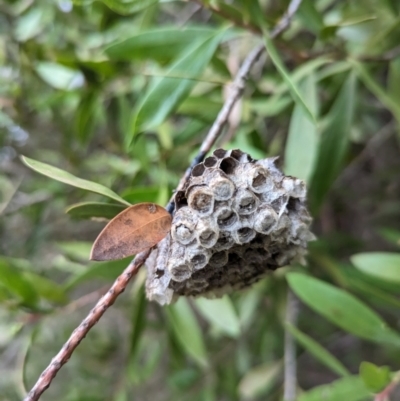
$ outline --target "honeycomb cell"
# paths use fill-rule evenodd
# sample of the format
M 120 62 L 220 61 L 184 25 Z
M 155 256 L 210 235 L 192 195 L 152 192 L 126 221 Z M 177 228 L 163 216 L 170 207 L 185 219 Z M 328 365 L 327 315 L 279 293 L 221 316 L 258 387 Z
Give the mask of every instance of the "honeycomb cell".
M 236 194 L 234 198 L 233 206 L 239 215 L 248 215 L 253 213 L 257 208 L 259 203 L 259 199 L 250 191 L 245 189 L 239 189 Z
M 184 263 L 180 260 L 170 260 L 167 267 L 170 273 L 173 280 L 178 282 L 182 282 L 190 278 L 192 274 L 192 270 L 190 266 Z
M 220 251 L 230 249 L 235 243 L 234 239 L 233 238 L 229 232 L 225 231 L 220 231 L 220 234 L 217 242 L 214 247 L 215 252 L 216 251 Z
M 233 231 L 232 235 L 236 243 L 241 244 L 245 244 L 250 242 L 254 239 L 256 235 L 256 231 L 250 227 L 241 227 L 240 229 Z
M 210 174 L 209 185 L 210 188 L 213 193 L 215 200 L 222 201 L 231 199 L 233 195 L 235 188 L 234 183 L 230 179 L 225 176 L 218 170 L 215 170 Z
M 218 240 L 219 232 L 218 228 L 213 220 L 206 220 L 204 221 L 199 221 L 199 222 L 196 228 L 196 235 L 197 241 L 199 245 L 205 248 L 212 248 Z
M 267 206 L 263 206 L 260 210 L 257 211 L 257 215 L 255 219 L 254 228 L 256 231 L 262 234 L 266 234 L 270 233 L 276 223 L 278 219 L 278 217 L 276 213 L 271 207 Z
M 265 191 L 270 189 L 272 185 L 271 179 L 267 170 L 259 165 L 254 165 L 247 173 L 248 184 L 250 189 L 257 193 L 261 193 Z
M 209 168 L 214 167 L 217 165 L 218 161 L 217 157 L 211 156 L 205 159 L 203 163 L 205 167 Z
M 175 205 L 175 209 L 176 211 L 183 207 L 187 206 L 188 204 L 186 196 L 184 191 L 178 191 L 175 195 L 174 201 Z
M 189 207 L 190 207 L 201 215 L 205 216 L 211 214 L 213 210 L 214 204 L 214 198 L 213 193 L 209 189 L 204 186 L 200 187 L 195 187 L 191 189 L 188 195 L 188 203 Z
M 206 168 L 205 167 L 203 163 L 200 163 L 193 167 L 192 171 L 191 172 L 191 176 L 193 177 L 197 177 L 202 176 Z
M 208 250 L 200 248 L 201 247 L 192 247 L 194 248 L 189 248 L 186 253 L 186 258 L 189 263 L 190 263 L 194 270 L 198 270 L 202 269 L 208 264 L 210 257 L 210 253 Z
M 191 277 L 192 272 L 192 268 L 185 260 L 186 247 L 179 244 L 180 243 L 173 242 L 171 245 L 169 255 L 167 262 L 167 269 L 169 273 L 174 281 L 181 282 Z
M 197 223 L 197 219 L 195 214 L 187 207 L 183 207 L 176 212 L 171 229 L 171 234 L 173 239 L 181 244 L 186 245 L 190 243 L 194 240 L 196 234 L 195 229 Z
M 238 161 L 231 157 L 225 157 L 225 158 L 221 160 L 219 167 L 225 174 L 230 175 L 234 174 L 235 170 L 235 168 L 239 165 Z
M 238 220 L 238 216 L 236 212 L 231 208 L 227 206 L 223 206 L 216 210 L 215 215 L 217 223 L 220 229 L 226 230 L 233 227 Z
M 219 159 L 221 159 L 225 157 L 228 152 L 226 150 L 219 148 L 220 149 L 216 149 L 213 153 L 213 155 Z
M 222 251 L 214 253 L 210 259 L 209 264 L 211 267 L 216 268 L 222 267 L 226 265 L 228 261 L 228 253 L 225 251 Z

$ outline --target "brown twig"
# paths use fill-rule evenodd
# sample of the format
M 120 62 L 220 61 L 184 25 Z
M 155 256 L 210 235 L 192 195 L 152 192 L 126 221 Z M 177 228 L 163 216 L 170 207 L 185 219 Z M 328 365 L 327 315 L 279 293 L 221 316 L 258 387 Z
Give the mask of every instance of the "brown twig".
M 289 330 L 286 327 L 285 331 L 284 346 L 284 393 L 283 397 L 284 401 L 296 401 L 297 376 L 296 349 L 295 341 Z M 299 307 L 298 300 L 290 289 L 288 289 L 285 321 L 292 325 L 296 325 L 297 321 Z
M 138 270 L 145 262 L 150 253 L 150 249 L 137 255 L 125 270 L 116 280 L 110 289 L 98 302 L 88 315 L 73 332 L 58 354 L 54 357 L 49 365 L 41 374 L 31 391 L 29 392 L 24 401 L 37 401 L 45 390 L 49 387 L 52 381 L 60 369 L 69 359 L 75 349 L 84 338 L 89 331 L 98 321 L 109 307 L 114 303 L 117 298 L 125 289 L 132 277 L 137 274 Z M 232 85 L 232 89 L 229 98 L 227 98 L 223 106 L 209 132 L 202 144 L 199 152 L 196 156 L 180 181 L 177 190 L 181 190 L 184 186 L 193 166 L 202 161 L 221 133 L 236 102 L 242 95 L 249 72 L 252 67 L 264 51 L 264 45 L 255 47 L 244 61 Z M 286 13 L 273 30 L 270 36 L 274 38 L 283 32 L 290 24 L 291 19 L 301 3 L 301 0 L 292 0 Z M 173 198 L 171 199 L 166 208 L 172 215 L 174 208 Z
M 43 392 L 47 389 L 54 378 L 63 365 L 68 361 L 75 349 L 84 338 L 89 331 L 98 321 L 107 309 L 114 303 L 117 298 L 125 289 L 131 278 L 136 275 L 139 269 L 145 262 L 150 253 L 150 249 L 137 255 L 125 270 L 116 280 L 109 290 L 98 302 L 88 315 L 73 332 L 68 340 L 59 352 L 40 376 L 36 383 L 25 399 L 25 401 L 34 401 L 38 400 Z

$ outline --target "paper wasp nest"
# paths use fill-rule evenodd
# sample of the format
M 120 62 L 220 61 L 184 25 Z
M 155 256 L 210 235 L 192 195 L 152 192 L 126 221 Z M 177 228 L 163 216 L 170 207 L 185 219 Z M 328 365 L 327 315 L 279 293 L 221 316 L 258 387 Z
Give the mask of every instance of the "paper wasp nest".
M 194 167 L 184 190 L 175 194 L 175 211 L 170 234 L 158 244 L 147 261 L 148 273 L 146 287 L 147 297 L 162 304 L 168 304 L 179 296 L 197 296 L 218 297 L 228 292 L 247 287 L 278 267 L 302 260 L 306 252 L 307 242 L 314 238 L 309 229 L 311 221 L 305 203 L 306 189 L 303 181 L 283 174 L 274 164 L 275 158 L 256 160 L 239 150 L 226 151 L 218 148 L 212 155 Z

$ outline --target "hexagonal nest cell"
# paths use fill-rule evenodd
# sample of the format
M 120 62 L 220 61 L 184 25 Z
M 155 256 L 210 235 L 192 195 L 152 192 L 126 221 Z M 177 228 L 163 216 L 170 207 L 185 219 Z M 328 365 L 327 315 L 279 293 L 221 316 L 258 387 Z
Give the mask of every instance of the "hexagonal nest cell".
M 311 221 L 306 205 L 306 187 L 303 181 L 283 174 L 275 165 L 276 157 L 255 161 L 247 154 L 239 150 L 230 150 L 216 149 L 212 155 L 194 167 L 184 189 L 175 194 L 175 212 L 170 233 L 157 246 L 152 252 L 147 262 L 148 274 L 146 285 L 147 297 L 162 304 L 169 304 L 180 296 L 194 296 L 219 297 L 226 293 L 249 286 L 277 268 L 295 262 L 301 262 L 306 254 L 307 242 L 315 238 L 309 229 Z

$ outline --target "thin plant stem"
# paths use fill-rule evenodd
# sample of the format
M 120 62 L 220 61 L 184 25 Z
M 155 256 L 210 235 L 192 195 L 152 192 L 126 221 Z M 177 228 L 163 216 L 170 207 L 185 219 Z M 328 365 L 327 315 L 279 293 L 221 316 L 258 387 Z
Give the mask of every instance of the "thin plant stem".
M 297 370 L 296 347 L 295 341 L 288 329 L 285 329 L 284 348 L 284 390 L 283 401 L 296 401 L 297 376 Z M 286 322 L 292 325 L 296 325 L 297 321 L 299 306 L 298 300 L 290 289 L 288 288 L 286 310 L 286 316 L 285 318 Z

